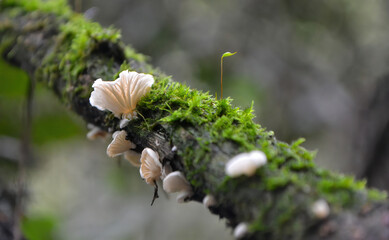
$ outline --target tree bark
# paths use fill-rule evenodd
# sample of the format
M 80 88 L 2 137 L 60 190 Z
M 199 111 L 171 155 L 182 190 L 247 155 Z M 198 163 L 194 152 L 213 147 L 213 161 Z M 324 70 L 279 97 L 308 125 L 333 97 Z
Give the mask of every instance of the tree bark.
M 252 121 L 251 109 L 241 110 L 230 105 L 230 99 L 217 100 L 213 97 L 174 82 L 168 77 L 145 62 L 144 57 L 123 44 L 118 35 L 113 29 L 105 29 L 67 10 L 59 11 L 44 3 L 32 7 L 23 0 L 7 0 L 0 3 L 0 44 L 3 58 L 25 70 L 31 78 L 46 84 L 73 111 L 82 117 L 85 121 L 110 132 L 120 130 L 119 121 L 111 112 L 100 111 L 89 104 L 91 86 L 95 79 L 114 80 L 119 72 L 125 69 L 152 74 L 156 80 L 150 93 L 141 100 L 137 106 L 138 118 L 132 121 L 124 128 L 130 140 L 136 144 L 138 152 L 147 147 L 157 151 L 163 164 L 171 164 L 173 170 L 182 171 L 193 187 L 194 195 L 188 200 L 201 202 L 206 194 L 212 194 L 218 203 L 209 210 L 227 220 L 227 225 L 233 228 L 244 221 L 249 227 L 245 239 L 389 239 L 389 204 L 384 193 L 365 188 L 364 182 L 356 182 L 353 178 L 336 174 L 316 167 L 313 162 L 314 154 L 299 146 L 302 141 L 298 140 L 290 145 L 277 140 L 271 131 L 267 131 Z M 227 177 L 224 170 L 226 162 L 238 153 L 251 151 L 255 149 L 261 150 L 267 155 L 268 163 L 256 171 L 254 176 Z M 330 215 L 320 218 L 312 209 L 313 203 L 322 199 L 330 205 Z

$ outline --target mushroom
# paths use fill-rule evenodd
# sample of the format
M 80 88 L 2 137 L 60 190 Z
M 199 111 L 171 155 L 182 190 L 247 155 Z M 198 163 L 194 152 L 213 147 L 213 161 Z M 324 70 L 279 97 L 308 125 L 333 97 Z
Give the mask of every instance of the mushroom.
M 89 129 L 90 129 L 86 136 L 90 140 L 95 140 L 99 138 L 105 138 L 108 134 L 107 132 L 96 126 L 92 124 L 88 124 L 87 127 Z
M 311 207 L 311 210 L 314 215 L 317 219 L 324 219 L 328 217 L 330 213 L 330 208 L 327 202 L 323 199 L 318 199 L 320 200 L 315 201 Z
M 161 176 L 162 172 L 162 165 L 160 161 L 159 162 L 159 157 L 158 153 L 149 148 L 145 148 L 142 152 L 141 157 L 140 176 L 145 180 L 147 184 L 154 186 L 154 194 L 153 199 L 151 203 L 152 206 L 155 200 L 155 199 L 159 197 L 158 194 L 158 186 L 156 182 Z
M 247 223 L 241 222 L 243 223 L 239 223 L 235 228 L 233 233 L 234 237 L 234 238 L 239 239 L 243 238 L 248 232 L 248 227 Z
M 226 174 L 231 177 L 237 177 L 243 175 L 249 176 L 253 176 L 255 173 L 257 168 L 261 167 L 267 163 L 267 159 L 265 154 L 261 151 L 256 150 L 248 153 L 242 153 L 237 155 L 228 161 L 226 165 L 225 170 Z
M 140 167 L 141 165 L 141 164 L 140 160 L 141 156 L 142 155 L 137 152 L 130 150 L 129 150 L 124 153 L 124 158 L 128 161 L 134 166 L 136 167 Z
M 107 150 L 107 155 L 110 157 L 115 157 L 120 155 L 123 154 L 130 149 L 134 149 L 136 146 L 135 144 L 128 140 L 126 140 L 127 133 L 123 130 L 122 131 L 118 131 L 114 132 L 112 136 L 113 138 L 112 142 L 108 145 Z
M 149 148 L 145 148 L 142 152 L 141 157 L 141 162 L 140 173 L 142 178 L 145 179 L 146 183 L 150 185 L 156 185 L 156 181 L 161 175 L 162 169 L 162 165 L 159 160 L 159 156 L 158 153 Z
M 175 146 L 173 146 L 171 150 L 172 152 L 176 152 L 177 151 L 177 147 Z
M 111 111 L 116 117 L 122 119 L 120 126 L 122 128 L 126 126 L 129 120 L 133 119 L 136 115 L 135 109 L 137 104 L 141 98 L 149 92 L 154 81 L 154 79 L 152 75 L 134 72 L 130 72 L 126 70 L 119 73 L 119 78 L 114 81 L 104 81 L 101 79 L 97 79 L 92 86 L 94 90 L 91 94 L 89 101 L 91 105 L 102 111 L 107 110 Z
M 217 204 L 216 200 L 213 195 L 208 194 L 208 195 L 205 196 L 203 200 L 203 205 L 207 208 L 215 206 Z
M 184 176 L 182 172 L 178 171 L 174 171 L 166 176 L 163 180 L 163 188 L 166 192 L 171 193 L 179 192 L 177 199 L 178 202 L 181 203 L 185 202 L 185 200 L 193 195 L 193 191 L 191 186 Z

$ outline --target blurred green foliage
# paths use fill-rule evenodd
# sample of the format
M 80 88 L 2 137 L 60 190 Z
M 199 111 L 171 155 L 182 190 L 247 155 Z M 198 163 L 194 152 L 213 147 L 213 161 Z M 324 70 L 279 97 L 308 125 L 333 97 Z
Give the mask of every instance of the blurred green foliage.
M 22 222 L 22 229 L 23 233 L 27 239 L 32 240 L 49 240 L 58 239 L 58 238 L 54 236 L 54 231 L 56 227 L 57 223 L 57 219 L 55 217 L 47 215 L 43 215 L 41 216 L 36 216 L 32 217 L 24 218 Z
M 81 120 L 71 113 L 57 100 L 50 91 L 42 86 L 38 83 L 35 90 L 35 95 L 33 103 L 32 138 L 34 144 L 39 145 L 68 138 L 77 136 L 85 131 Z M 25 98 L 28 86 L 28 77 L 26 73 L 0 59 L 0 92 L 0 135 L 4 135 L 19 138 L 22 133 L 22 118 L 25 110 Z

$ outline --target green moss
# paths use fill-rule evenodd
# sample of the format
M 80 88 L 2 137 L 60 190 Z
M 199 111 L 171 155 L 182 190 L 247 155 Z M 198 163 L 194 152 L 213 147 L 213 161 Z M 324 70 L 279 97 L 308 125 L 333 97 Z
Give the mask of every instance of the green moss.
M 42 12 L 49 13 L 53 13 L 59 15 L 70 15 L 71 11 L 68 5 L 68 1 L 66 0 L 4 0 L 0 2 L 0 7 L 2 8 L 17 7 L 17 6 L 21 7 L 26 11 L 34 11 L 38 10 Z
M 382 201 L 386 200 L 388 196 L 387 193 L 387 192 L 380 191 L 376 189 L 369 189 L 368 192 L 368 197 L 370 200 L 377 201 Z

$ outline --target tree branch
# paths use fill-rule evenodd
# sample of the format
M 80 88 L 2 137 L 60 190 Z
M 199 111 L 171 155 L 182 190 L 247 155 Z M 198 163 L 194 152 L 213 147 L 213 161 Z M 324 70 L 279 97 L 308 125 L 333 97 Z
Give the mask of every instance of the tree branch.
M 139 118 L 132 120 L 124 130 L 128 133 L 128 138 L 137 145 L 138 152 L 147 147 L 157 151 L 164 164 L 170 163 L 174 170 L 182 171 L 192 186 L 195 194 L 189 200 L 201 202 L 206 194 L 212 194 L 218 203 L 209 211 L 227 219 L 228 226 L 235 227 L 244 221 L 249 227 L 244 239 L 387 239 L 389 235 L 389 206 L 385 194 L 365 188 L 364 182 L 356 182 L 350 177 L 339 175 L 317 168 L 313 162 L 314 154 L 298 146 L 304 141 L 298 140 L 290 145 L 277 140 L 272 132 L 253 122 L 252 108 L 241 110 L 230 105 L 231 99 L 217 100 L 211 96 L 174 82 L 168 77 L 145 62 L 145 57 L 123 44 L 117 31 L 111 28 L 105 29 L 72 12 L 65 6 L 59 6 L 52 3 L 28 4 L 28 0 L 3 0 L 0 4 L 0 44 L 3 58 L 22 68 L 33 78 L 44 83 L 56 93 L 63 103 L 89 123 L 111 132 L 119 130 L 119 121 L 112 113 L 100 111 L 89 104 L 91 86 L 95 79 L 113 80 L 124 69 L 152 74 L 156 81 L 149 94 L 138 103 L 137 110 Z M 238 153 L 251 151 L 258 148 L 266 154 L 268 162 L 251 177 L 244 176 L 232 178 L 225 175 L 225 163 Z M 312 206 L 321 199 L 329 203 L 330 215 L 321 217 L 312 210 Z M 171 151 L 174 145 L 178 151 Z

